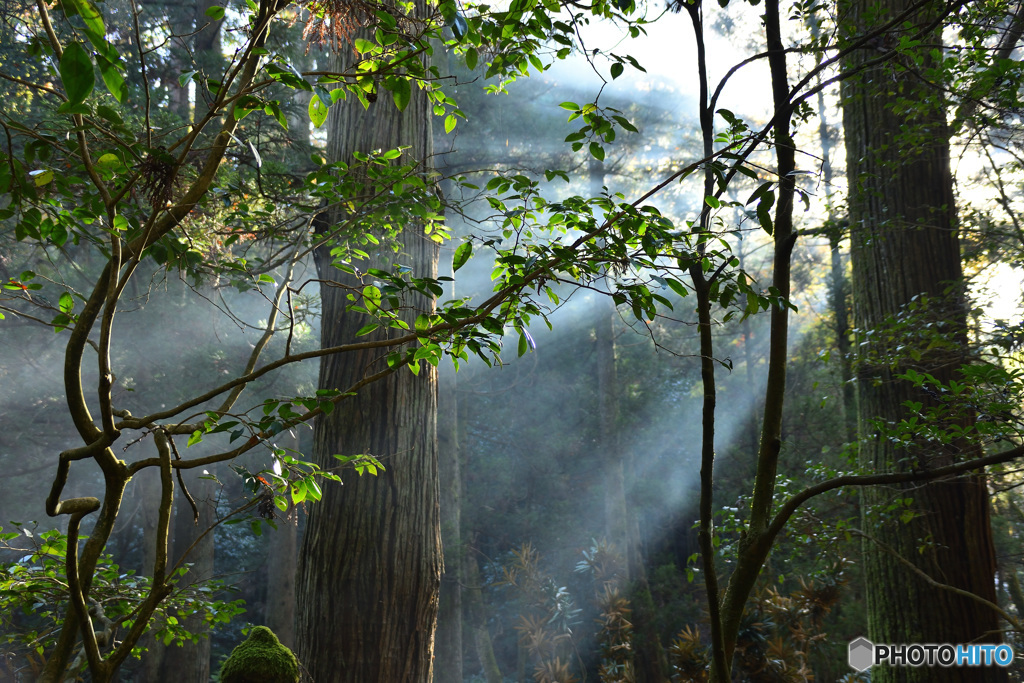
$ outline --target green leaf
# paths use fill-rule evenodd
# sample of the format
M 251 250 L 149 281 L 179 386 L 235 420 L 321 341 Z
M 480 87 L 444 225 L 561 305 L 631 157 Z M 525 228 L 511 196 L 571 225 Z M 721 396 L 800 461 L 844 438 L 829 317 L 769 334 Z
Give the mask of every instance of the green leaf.
M 62 312 L 69 315 L 74 309 L 74 300 L 72 296 L 69 292 L 63 292 L 59 298 L 59 307 Z
M 471 255 L 473 247 L 472 242 L 466 241 L 456 249 L 453 259 L 453 272 L 459 270 L 467 262 Z
M 458 12 L 451 23 L 451 29 L 456 40 L 461 42 L 467 34 L 469 28 L 466 19 Z
M 112 153 L 107 153 L 100 156 L 96 161 L 96 165 L 102 169 L 107 170 L 115 170 L 122 166 L 121 159 Z
M 109 122 L 118 125 L 123 125 L 123 120 L 117 112 L 111 107 L 104 105 L 97 106 L 97 114 Z
M 529 348 L 529 343 L 525 334 L 521 332 L 519 337 L 518 348 L 518 356 L 521 357 L 526 354 Z
M 430 317 L 424 314 L 419 314 L 415 321 L 415 329 L 418 331 L 424 330 L 430 327 Z
M 624 68 L 622 63 L 618 62 L 612 64 L 610 71 L 613 80 L 618 78 L 623 72 Z
M 720 200 L 714 196 L 710 195 L 705 197 L 705 203 L 709 206 L 714 209 L 720 208 L 721 204 Z
M 219 21 L 223 19 L 225 15 L 225 8 L 218 6 L 211 6 L 206 10 L 204 14 L 209 17 L 215 21 Z
M 199 73 L 197 70 L 191 70 L 183 73 L 179 75 L 178 81 L 180 86 L 183 87 Z
M 74 42 L 66 46 L 59 65 L 59 70 L 64 87 L 70 103 L 75 104 L 81 103 L 92 93 L 95 83 L 94 67 L 88 53 L 80 43 Z
M 445 134 L 450 133 L 456 126 L 457 121 L 455 115 L 448 115 L 445 120 Z
M 769 235 L 773 235 L 774 228 L 771 211 L 775 201 L 775 193 L 772 191 L 767 191 L 761 197 L 758 203 L 756 214 L 760 225 Z
M 769 181 L 762 184 L 753 192 L 745 203 L 745 205 L 749 205 L 760 198 L 772 187 L 773 183 Z
M 374 13 L 384 29 L 393 29 L 397 27 L 397 19 L 389 12 L 384 9 L 379 9 Z
M 470 70 L 474 70 L 478 63 L 478 58 L 479 56 L 477 51 L 475 48 L 471 48 L 466 51 L 465 56 L 467 68 Z
M 277 101 L 267 102 L 264 108 L 264 112 L 268 115 L 273 116 L 278 123 L 286 130 L 288 130 L 288 122 L 286 117 L 278 102 Z
M 310 101 L 308 109 L 309 115 L 312 122 L 316 128 L 320 128 L 327 119 L 328 111 L 328 106 L 323 103 L 318 95 L 314 94 Z
M 380 51 L 380 48 L 374 43 L 364 38 L 356 38 L 354 45 L 357 52 L 361 54 L 371 54 Z
M 681 297 L 684 297 L 688 295 L 688 292 L 683 284 L 676 280 L 671 278 L 666 278 L 665 280 L 668 285 L 675 293 Z
M 408 79 L 396 77 L 389 80 L 388 89 L 392 91 L 394 102 L 399 111 L 404 111 L 411 99 L 411 86 Z
M 105 29 L 102 14 L 96 6 L 89 0 L 71 0 L 71 2 L 84 21 L 86 27 L 96 35 L 101 37 L 105 37 Z
M 603 161 L 605 157 L 605 153 L 603 147 L 597 142 L 590 142 L 589 148 L 591 155 L 599 161 Z
M 118 103 L 122 102 L 128 93 L 128 89 L 125 80 L 114 63 L 102 56 L 97 55 L 97 63 L 103 80 L 108 90 L 113 96 Z
M 61 104 L 58 108 L 56 113 L 63 114 L 72 114 L 90 115 L 91 113 L 89 106 L 83 103 L 73 103 L 69 101 Z
M 40 187 L 49 183 L 53 180 L 54 176 L 53 172 L 49 170 L 45 170 L 43 171 L 34 171 L 29 175 L 33 176 L 35 185 Z

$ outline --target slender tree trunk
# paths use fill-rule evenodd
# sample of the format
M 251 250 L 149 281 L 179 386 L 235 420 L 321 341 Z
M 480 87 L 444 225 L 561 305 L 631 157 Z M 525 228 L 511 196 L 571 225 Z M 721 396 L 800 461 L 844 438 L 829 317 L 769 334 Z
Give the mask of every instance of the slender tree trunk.
M 268 533 L 269 553 L 267 563 L 266 625 L 274 632 L 280 642 L 291 649 L 295 648 L 296 585 L 298 532 L 298 524 L 301 508 L 297 507 L 290 510 L 287 515 L 277 521 L 277 529 Z M 299 438 L 296 431 L 293 447 L 296 451 L 302 452 Z
M 335 468 L 334 454 L 371 454 L 381 459 L 387 470 L 375 476 L 343 472 L 344 486 L 324 486 L 322 501 L 311 507 L 302 545 L 298 584 L 297 655 L 317 683 L 346 682 L 357 683 L 427 683 L 431 678 L 441 564 L 436 428 L 437 370 L 426 363 L 417 377 L 406 369 L 366 387 L 315 425 L 314 456 L 322 467 Z M 353 152 L 408 145 L 411 159 L 429 159 L 431 136 L 430 114 L 423 92 L 414 86 L 411 103 L 401 114 L 385 92 L 366 111 L 352 96 L 330 108 L 327 158 L 349 161 Z M 322 287 L 322 345 L 329 346 L 352 341 L 368 318 L 348 311 L 345 288 Z M 377 350 L 326 357 L 321 363 L 319 387 L 344 390 L 369 372 L 380 370 L 385 360 Z M 437 277 L 437 253 L 435 244 L 411 225 L 402 236 L 402 263 L 412 267 L 414 276 Z M 431 312 L 434 302 L 421 299 L 410 303 L 404 314 L 412 326 L 418 313 Z M 329 265 L 329 256 L 318 258 L 319 277 L 353 283 Z M 351 48 L 343 47 L 333 58 L 332 71 L 344 72 L 352 59 Z M 381 266 L 380 261 L 359 266 Z
M 473 633 L 473 641 L 486 683 L 502 683 L 504 679 L 501 672 L 494 653 L 492 641 L 487 625 L 486 611 L 483 603 L 480 573 L 476 558 L 467 552 L 463 557 L 464 574 L 466 582 L 467 615 L 470 627 Z
M 836 338 L 841 383 L 843 420 L 846 440 L 852 443 L 857 439 L 856 390 L 853 382 L 851 334 L 847 304 L 849 285 L 841 246 L 843 232 L 836 219 L 832 198 L 833 188 L 833 138 L 829 126 L 828 110 L 826 106 L 824 90 L 819 90 L 816 96 L 819 124 L 818 132 L 822 159 L 821 169 L 826 205 L 826 218 L 830 226 L 829 235 L 830 259 L 829 299 L 834 318 L 833 328 Z M 818 23 L 812 20 L 810 25 L 812 35 L 816 40 L 820 33 Z
M 595 333 L 601 451 L 603 455 L 603 462 L 605 534 L 607 539 L 625 559 L 623 579 L 629 580 L 628 560 L 632 541 L 628 535 L 628 525 L 625 478 L 619 437 L 619 418 L 618 383 L 616 375 L 614 330 L 613 321 L 616 314 L 615 306 L 610 296 L 598 296 L 595 312 Z M 603 163 L 592 156 L 588 167 L 591 196 L 597 196 L 602 192 L 605 171 Z M 612 288 L 609 275 L 609 293 Z
M 628 590 L 632 612 L 633 631 L 634 672 L 638 683 L 660 683 L 664 678 L 667 660 L 654 626 L 652 602 L 644 568 L 638 527 L 627 501 L 626 455 L 619 437 L 620 410 L 618 398 L 619 385 L 617 377 L 614 322 L 618 313 L 610 296 L 599 296 L 596 306 L 595 333 L 601 448 L 604 454 L 603 462 L 605 530 L 606 538 L 623 557 L 623 589 Z M 603 189 L 605 173 L 604 163 L 592 157 L 588 166 L 591 196 L 598 196 Z
M 904 401 L 930 402 L 929 395 L 894 376 L 909 367 L 947 381 L 955 377 L 966 342 L 966 313 L 943 95 L 901 63 L 876 65 L 844 84 L 843 107 L 849 182 L 855 325 L 865 337 L 857 369 L 862 465 L 876 472 L 942 465 L 976 453 L 962 444 L 946 448 L 920 443 L 902 451 L 876 433 L 871 420 L 898 421 L 905 415 Z M 985 477 L 965 476 L 955 480 L 916 486 L 866 490 L 863 495 L 864 527 L 870 539 L 865 541 L 863 566 L 866 579 L 869 639 L 881 643 L 958 643 L 999 641 L 997 616 L 991 609 L 947 591 L 933 589 L 907 571 L 893 554 L 897 553 L 936 579 L 995 602 L 995 564 Z M 934 298 L 928 309 L 929 323 L 956 344 L 954 349 L 926 351 L 922 359 L 892 358 L 900 353 L 876 332 L 921 294 Z M 980 672 L 967 668 L 879 668 L 871 672 L 875 683 L 894 681 L 978 681 Z M 874 0 L 854 0 L 851 21 L 863 23 L 868 14 L 881 21 L 910 6 L 903 0 L 884 0 L 881 12 Z M 890 503 L 911 497 L 917 516 L 910 524 L 880 520 L 879 512 Z M 876 50 L 858 50 L 846 65 L 850 69 L 878 55 Z M 941 37 L 937 31 L 924 40 L 925 67 Z M 936 2 L 912 20 L 922 25 L 934 17 L 940 6 Z M 992 667 L 982 674 L 985 681 L 1006 680 L 1005 670 Z M 914 103 L 910 112 L 895 113 L 892 106 L 898 101 Z M 884 36 L 896 45 L 899 36 Z
M 174 534 L 174 562 L 188 552 L 184 562 L 192 565 L 188 573 L 178 585 L 183 587 L 212 578 L 214 571 L 214 538 L 212 533 L 199 538 L 216 520 L 215 486 L 213 481 L 188 473 L 184 477 L 190 493 L 195 500 L 199 515 L 198 525 L 195 521 L 193 510 L 181 492 L 175 497 Z M 186 642 L 179 646 L 172 645 L 166 648 L 160 680 L 169 683 L 208 682 L 210 675 L 210 641 L 207 634 L 203 632 L 204 626 L 201 617 L 192 616 L 185 620 L 184 625 L 189 631 L 204 635 L 194 642 Z
M 294 508 L 286 518 L 277 520 L 278 530 L 269 532 L 270 554 L 268 560 L 266 614 L 266 625 L 275 633 L 282 644 L 291 649 L 295 649 L 295 584 L 296 580 L 298 529 L 297 524 L 299 510 Z
M 458 417 L 457 376 L 453 368 L 447 366 L 440 374 L 438 447 L 441 527 L 444 556 L 444 572 L 442 576 L 436 650 L 435 683 L 463 683 L 462 567 L 461 509 L 462 489 L 460 450 L 458 440 Z M 451 296 L 455 297 L 453 282 Z
M 143 529 L 143 563 L 140 575 L 149 576 L 153 570 L 156 555 L 158 532 L 158 507 L 152 503 L 160 500 L 161 492 L 160 473 L 154 468 L 139 473 L 135 478 L 138 494 L 144 501 L 140 513 Z M 160 683 L 167 647 L 151 635 L 146 634 L 139 644 L 147 650 L 142 660 L 139 672 L 139 683 Z M 173 548 L 174 523 L 172 524 L 170 537 L 168 543 L 169 548 Z

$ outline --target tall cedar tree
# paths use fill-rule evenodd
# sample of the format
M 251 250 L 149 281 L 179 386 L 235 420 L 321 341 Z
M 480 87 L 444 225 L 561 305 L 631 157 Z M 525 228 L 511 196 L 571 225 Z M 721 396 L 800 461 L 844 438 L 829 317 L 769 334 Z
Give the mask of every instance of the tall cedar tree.
M 871 420 L 897 422 L 906 415 L 905 400 L 929 403 L 929 396 L 896 376 L 908 369 L 930 373 L 944 382 L 955 378 L 966 343 L 966 310 L 949 153 L 949 136 L 942 93 L 921 74 L 933 66 L 929 52 L 942 41 L 937 27 L 918 53 L 897 54 L 892 60 L 879 59 L 879 49 L 857 49 L 847 63 L 847 68 L 865 68 L 861 74 L 844 82 L 843 115 L 847 151 L 855 325 L 870 343 L 861 346 L 856 375 L 859 394 L 860 454 L 862 465 L 873 473 L 935 467 L 980 454 L 964 443 L 947 448 L 918 443 L 903 451 L 878 433 Z M 990 608 L 947 590 L 936 590 L 911 573 L 896 554 L 938 580 L 995 602 L 995 562 L 985 478 L 977 474 L 934 483 L 864 489 L 864 569 L 868 599 L 869 639 L 883 643 L 960 643 L 997 641 L 997 616 Z M 957 342 L 952 349 L 928 351 L 918 362 L 904 357 L 893 364 L 879 332 L 920 294 L 942 303 L 928 307 L 931 321 Z M 873 669 L 872 681 L 941 681 L 978 681 L 978 671 L 962 668 L 884 668 Z M 869 21 L 884 21 L 912 6 L 907 0 L 851 0 L 850 24 L 870 31 Z M 905 525 L 897 520 L 879 521 L 876 511 L 901 498 L 912 498 L 917 517 Z M 909 17 L 919 27 L 938 22 L 941 3 L 932 2 Z M 882 51 L 899 43 L 899 35 L 882 35 L 878 42 Z M 992 669 L 985 674 L 986 681 L 1006 680 L 1004 671 Z M 895 111 L 899 102 L 912 104 L 908 111 Z
M 335 468 L 334 454 L 371 454 L 381 459 L 387 470 L 374 476 L 343 472 L 344 486 L 324 486 L 322 502 L 310 507 L 297 584 L 298 610 L 296 636 L 299 659 L 317 683 L 430 682 L 442 558 L 441 553 L 436 430 L 437 370 L 425 362 L 417 377 L 405 370 L 369 385 L 315 425 L 314 457 L 321 467 Z M 426 97 L 414 84 L 412 99 L 401 113 L 386 92 L 366 109 L 352 96 L 332 106 L 328 121 L 328 160 L 351 161 L 353 153 L 408 146 L 404 157 L 429 162 L 431 147 L 431 119 Z M 350 342 L 369 320 L 365 315 L 347 311 L 349 290 L 326 282 L 333 280 L 350 286 L 358 283 L 330 265 L 330 255 L 318 254 L 323 316 L 321 338 L 324 347 Z M 417 277 L 437 277 L 437 245 L 421 232 L 407 225 L 398 256 L 383 244 L 369 262 L 355 263 L 362 270 L 399 260 Z M 388 366 L 379 348 L 323 359 L 318 384 L 322 389 L 342 389 Z M 346 72 L 355 60 L 350 46 L 342 46 L 331 59 L 331 71 Z M 432 313 L 434 302 L 423 299 L 410 301 L 403 318 L 412 326 L 418 313 Z M 425 16 L 425 3 L 417 1 L 418 16 Z

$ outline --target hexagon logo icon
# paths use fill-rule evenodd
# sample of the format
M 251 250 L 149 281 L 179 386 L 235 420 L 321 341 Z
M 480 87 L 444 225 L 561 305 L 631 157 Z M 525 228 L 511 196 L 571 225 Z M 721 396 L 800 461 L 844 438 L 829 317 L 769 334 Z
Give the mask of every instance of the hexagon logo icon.
M 874 646 L 872 642 L 863 637 L 859 637 L 849 643 L 848 660 L 850 667 L 859 672 L 866 670 L 872 666 L 874 657 Z

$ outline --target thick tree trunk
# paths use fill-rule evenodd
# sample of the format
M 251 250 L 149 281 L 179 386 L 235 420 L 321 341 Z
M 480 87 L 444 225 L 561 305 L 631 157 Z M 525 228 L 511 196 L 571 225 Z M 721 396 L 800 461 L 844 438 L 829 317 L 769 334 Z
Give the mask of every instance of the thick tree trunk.
M 386 683 L 430 681 L 441 567 L 436 428 L 436 369 L 426 363 L 417 377 L 406 369 L 366 387 L 315 425 L 314 459 L 325 469 L 337 466 L 333 454 L 373 454 L 388 468 L 375 477 L 343 471 L 344 486 L 324 486 L 322 501 L 312 506 L 302 544 L 298 584 L 297 655 L 316 682 Z M 353 152 L 409 145 L 406 154 L 417 160 L 429 159 L 431 127 L 426 99 L 415 85 L 412 100 L 401 114 L 385 92 L 365 112 L 354 96 L 332 106 L 328 123 L 328 159 L 349 161 Z M 346 289 L 323 286 L 322 345 L 327 346 L 354 341 L 356 331 L 368 322 L 366 316 L 346 311 Z M 387 367 L 379 350 L 325 357 L 321 364 L 319 387 L 344 390 L 370 372 Z M 402 263 L 412 267 L 414 276 L 436 277 L 437 253 L 434 243 L 410 226 L 402 237 Z M 431 300 L 410 301 L 404 316 L 411 326 L 418 314 L 433 309 Z M 343 47 L 334 58 L 333 71 L 344 71 L 351 58 L 351 48 Z M 344 280 L 322 257 L 320 278 Z
M 970 448 L 943 448 L 916 443 L 912 450 L 897 450 L 891 440 L 879 437 L 871 423 L 876 417 L 893 423 L 905 415 L 904 401 L 929 402 L 930 396 L 894 376 L 909 366 L 948 382 L 955 375 L 966 339 L 966 315 L 943 95 L 902 64 L 888 63 L 870 68 L 844 86 L 843 105 L 849 183 L 855 325 L 865 337 L 857 370 L 862 464 L 876 472 L 932 467 L 975 454 Z M 944 590 L 935 590 L 913 576 L 893 554 L 898 553 L 934 578 L 995 602 L 995 565 L 985 478 L 967 475 L 957 480 L 918 486 L 865 490 L 864 495 L 864 569 L 868 599 L 869 638 L 876 643 L 958 643 L 998 641 L 998 620 L 992 609 Z M 873 334 L 920 294 L 942 302 L 928 308 L 931 324 L 957 343 L 957 350 L 928 352 L 919 360 L 901 358 L 892 363 L 871 354 L 896 354 L 895 345 L 884 345 L 884 334 Z M 879 668 L 872 670 L 872 681 L 977 681 L 980 672 L 967 668 Z M 854 22 L 871 13 L 875 20 L 887 19 L 910 4 L 901 0 L 885 0 L 881 14 L 874 0 L 855 0 L 852 4 Z M 888 503 L 910 497 L 919 516 L 907 525 L 893 519 L 880 521 L 880 513 Z M 846 66 L 850 69 L 878 55 L 877 50 L 859 50 Z M 986 681 L 1006 680 L 1004 670 L 991 668 L 982 675 Z M 938 33 L 925 40 L 925 54 L 941 41 Z M 897 102 L 911 103 L 910 113 L 894 113 Z M 898 44 L 898 36 L 883 36 L 884 44 Z M 923 24 L 931 16 L 919 16 L 914 20 Z

